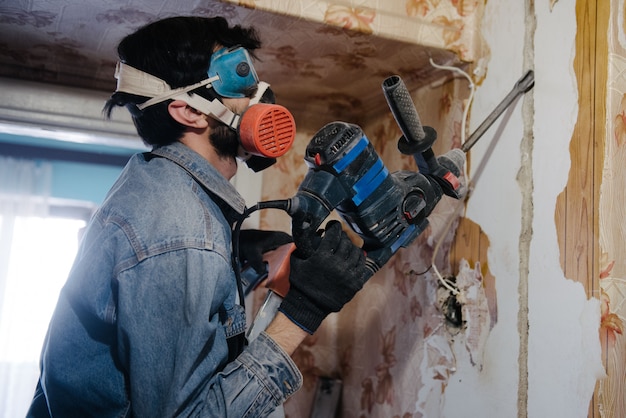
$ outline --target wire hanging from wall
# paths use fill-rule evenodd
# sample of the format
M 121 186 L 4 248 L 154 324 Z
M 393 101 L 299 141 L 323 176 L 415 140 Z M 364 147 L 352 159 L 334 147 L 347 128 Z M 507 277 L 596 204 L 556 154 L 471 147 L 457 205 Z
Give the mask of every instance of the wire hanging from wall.
M 466 172 L 465 174 L 468 190 L 466 197 L 458 205 L 454 212 L 450 215 L 445 227 L 435 245 L 431 261 L 431 267 L 440 283 L 454 295 L 458 295 L 460 292 L 458 288 L 454 287 L 442 276 L 437 267 L 435 261 L 442 243 L 449 230 L 469 197 L 473 189 L 469 180 L 469 172 L 466 164 Z M 461 145 L 465 144 L 466 134 L 466 125 L 470 107 L 473 100 L 475 89 L 475 84 L 468 73 L 457 67 L 437 64 L 430 57 L 430 64 L 435 68 L 450 71 L 459 74 L 468 80 L 470 93 L 463 111 L 461 127 Z

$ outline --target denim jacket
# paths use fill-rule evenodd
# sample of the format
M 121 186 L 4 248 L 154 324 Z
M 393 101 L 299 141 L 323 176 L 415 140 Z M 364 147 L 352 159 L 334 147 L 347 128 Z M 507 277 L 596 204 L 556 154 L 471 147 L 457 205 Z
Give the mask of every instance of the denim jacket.
M 244 201 L 231 184 L 203 158 L 180 142 L 156 149 L 155 154 L 139 154 L 132 157 L 87 227 L 73 267 L 59 298 L 42 351 L 41 375 L 29 416 L 76 417 L 158 417 L 181 416 L 214 417 L 260 417 L 268 414 L 301 386 L 302 377 L 292 360 L 264 333 L 252 341 L 234 361 L 228 362 L 227 338 L 245 332 L 245 315 L 237 300 L 237 285 L 231 261 L 231 222 L 224 214 L 227 208 L 241 214 L 245 208 Z M 45 408 L 45 401 L 50 415 L 37 413 Z

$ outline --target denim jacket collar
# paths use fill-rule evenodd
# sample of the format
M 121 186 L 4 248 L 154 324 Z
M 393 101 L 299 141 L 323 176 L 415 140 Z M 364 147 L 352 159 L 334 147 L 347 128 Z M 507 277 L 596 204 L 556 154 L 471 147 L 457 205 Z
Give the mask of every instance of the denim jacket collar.
M 201 185 L 207 190 L 218 197 L 238 214 L 242 215 L 246 208 L 245 201 L 232 184 L 214 167 L 205 159 L 197 153 L 179 141 L 171 144 L 153 149 L 151 153 L 168 159 L 182 167 Z

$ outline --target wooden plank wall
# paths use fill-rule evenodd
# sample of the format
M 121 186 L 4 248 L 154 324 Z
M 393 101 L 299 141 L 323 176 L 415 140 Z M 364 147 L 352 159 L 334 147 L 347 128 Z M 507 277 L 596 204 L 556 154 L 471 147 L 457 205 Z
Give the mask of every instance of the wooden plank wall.
M 578 119 L 570 143 L 571 166 L 567 185 L 557 200 L 555 219 L 561 252 L 561 264 L 567 278 L 581 282 L 589 295 L 597 296 L 598 280 L 597 276 L 598 268 L 596 257 L 598 246 L 597 234 L 598 228 L 598 208 L 604 140 L 605 89 L 600 86 L 606 86 L 606 49 L 603 57 L 598 57 L 602 37 L 596 36 L 598 13 L 595 0 L 577 0 L 577 21 L 576 54 L 574 62 L 574 68 L 577 78 L 579 101 Z M 603 82 L 598 82 L 597 77 L 604 72 Z M 606 35 L 604 35 L 604 45 L 606 45 Z
M 599 274 L 600 270 L 599 257 L 599 198 L 604 154 L 606 110 L 605 106 L 606 96 L 608 56 L 607 28 L 609 22 L 610 2 L 603 0 L 577 0 L 576 5 L 577 24 L 576 49 L 574 68 L 577 79 L 579 102 L 578 117 L 570 144 L 571 165 L 567 185 L 558 197 L 555 213 L 561 264 L 566 277 L 582 283 L 588 296 L 599 298 Z M 599 418 L 598 385 L 589 406 L 588 417 Z

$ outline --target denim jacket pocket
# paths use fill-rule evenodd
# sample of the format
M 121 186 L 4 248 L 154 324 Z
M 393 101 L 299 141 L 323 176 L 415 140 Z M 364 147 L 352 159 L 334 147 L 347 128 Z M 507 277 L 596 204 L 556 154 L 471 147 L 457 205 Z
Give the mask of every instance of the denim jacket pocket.
M 242 333 L 245 332 L 246 324 L 246 319 L 245 312 L 244 308 L 240 305 L 237 304 L 229 308 L 223 307 L 220 313 L 220 319 L 222 324 L 224 328 L 226 339 Z
M 232 362 L 243 350 L 246 344 L 245 331 L 246 321 L 244 308 L 239 305 L 235 305 L 229 309 L 223 308 L 220 314 L 224 331 L 228 346 L 228 362 Z

